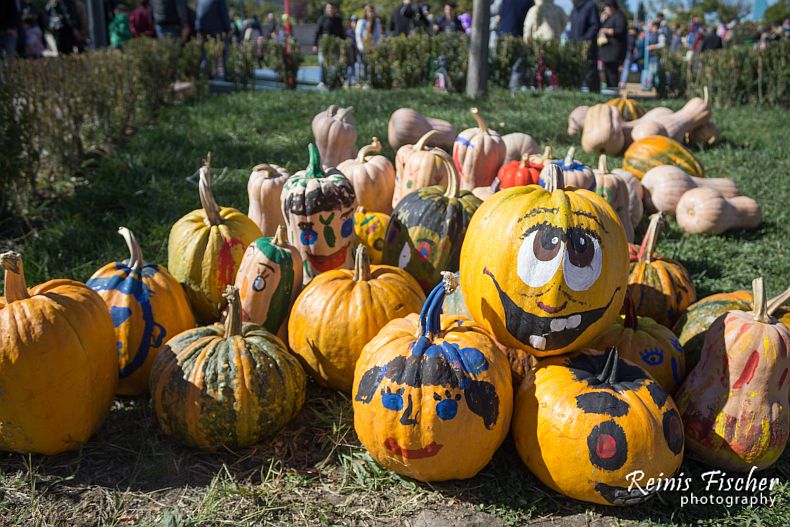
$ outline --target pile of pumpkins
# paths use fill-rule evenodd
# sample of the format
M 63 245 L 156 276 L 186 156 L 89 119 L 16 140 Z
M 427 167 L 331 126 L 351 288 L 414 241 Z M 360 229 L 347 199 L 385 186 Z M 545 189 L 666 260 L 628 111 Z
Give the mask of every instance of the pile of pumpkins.
M 473 108 L 477 126 L 456 134 L 453 125 L 404 108 L 391 115 L 388 141 L 397 151 L 394 164 L 382 154 L 378 138 L 357 151 L 353 109 L 332 106 L 315 116 L 307 167 L 292 175 L 276 164 L 258 164 L 249 176 L 249 214 L 217 204 L 212 189 L 210 153 L 199 171 L 200 208 L 179 219 L 170 230 L 167 267 L 145 261 L 133 232 L 120 228 L 131 256 L 100 268 L 86 284 L 59 278 L 28 290 L 19 253 L 0 254 L 6 294 L 0 298 L 0 450 L 52 454 L 76 448 L 98 429 L 115 395 L 150 394 L 157 421 L 166 434 L 182 444 L 210 450 L 251 445 L 274 433 L 296 416 L 304 402 L 308 374 L 320 385 L 352 394 L 356 434 L 374 460 L 396 472 L 423 481 L 470 478 L 487 464 L 510 430 L 525 466 L 549 487 L 576 499 L 611 505 L 638 503 L 650 496 L 627 487 L 626 474 L 641 469 L 647 478 L 674 474 L 686 450 L 713 466 L 736 470 L 769 467 L 781 454 L 788 440 L 789 292 L 767 301 L 761 279 L 755 280 L 753 293 L 735 291 L 698 300 L 688 272 L 679 262 L 659 256 L 654 247 L 671 197 L 655 191 L 669 176 L 652 170 L 691 166 L 674 151 L 643 149 L 626 158 L 625 169 L 609 170 L 605 155 L 594 171 L 574 158 L 573 148 L 559 161 L 525 134 L 498 135 Z M 630 243 L 646 209 L 655 208 L 641 246 Z M 688 182 L 708 190 L 708 179 Z

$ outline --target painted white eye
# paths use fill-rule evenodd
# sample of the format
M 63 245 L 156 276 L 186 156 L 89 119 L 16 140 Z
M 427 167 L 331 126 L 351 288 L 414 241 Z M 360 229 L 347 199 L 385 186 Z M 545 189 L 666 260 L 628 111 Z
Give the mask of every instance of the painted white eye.
M 411 258 L 411 251 L 407 242 L 403 247 L 400 253 L 398 260 L 398 266 L 401 268 L 405 268 L 409 262 Z
M 266 281 L 264 277 L 259 275 L 254 280 L 252 286 L 255 291 L 259 292 L 265 289 L 266 285 Z
M 563 241 L 563 234 L 560 229 L 546 225 L 542 225 L 526 237 L 522 243 L 517 258 L 517 274 L 525 284 L 531 287 L 540 287 L 549 282 L 556 273 L 565 253 L 565 245 Z
M 567 249 L 563 263 L 563 273 L 564 279 L 569 288 L 575 291 L 586 291 L 594 284 L 600 275 L 602 267 L 602 256 L 599 241 L 588 234 L 576 229 L 569 230 Z

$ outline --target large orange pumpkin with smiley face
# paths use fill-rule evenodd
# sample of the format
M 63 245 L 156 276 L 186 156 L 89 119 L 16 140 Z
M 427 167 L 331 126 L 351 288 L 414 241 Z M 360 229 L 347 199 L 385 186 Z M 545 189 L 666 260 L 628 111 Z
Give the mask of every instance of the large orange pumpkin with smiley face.
M 472 321 L 463 317 L 440 314 L 446 288 L 444 280 L 431 292 L 419 316 L 415 314 L 391 321 L 363 349 L 356 366 L 353 385 L 354 426 L 360 440 L 374 460 L 399 474 L 423 481 L 436 481 L 471 478 L 487 464 L 506 436 L 512 411 L 512 386 L 508 359 L 483 329 Z M 453 276 L 448 272 L 445 280 L 452 286 Z
M 628 247 L 623 227 L 610 205 L 592 191 L 564 187 L 561 168 L 553 164 L 547 164 L 541 177 L 549 183 L 545 189 L 535 185 L 506 189 L 489 198 L 472 218 L 461 252 L 460 277 L 465 302 L 474 319 L 506 346 L 523 349 L 537 356 L 555 355 L 580 348 L 609 328 L 617 317 L 625 294 L 628 269 Z

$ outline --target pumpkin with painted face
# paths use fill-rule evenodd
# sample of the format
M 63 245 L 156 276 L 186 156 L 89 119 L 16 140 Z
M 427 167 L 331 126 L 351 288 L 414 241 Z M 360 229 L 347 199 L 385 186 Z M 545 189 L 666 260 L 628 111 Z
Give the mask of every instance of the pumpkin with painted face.
M 639 367 L 619 357 L 616 348 L 610 348 L 606 353 L 587 349 L 585 353 L 562 357 L 552 357 L 539 361 L 533 373 L 522 382 L 516 398 L 513 422 L 513 437 L 520 456 L 531 472 L 550 488 L 575 499 L 606 505 L 628 505 L 646 501 L 652 494 L 630 487 L 627 475 L 635 471 L 643 471 L 645 479 L 672 476 L 681 465 L 684 448 L 683 424 L 673 400 L 662 387 Z
M 358 207 L 354 215 L 354 229 L 356 234 L 357 240 L 367 248 L 370 257 L 371 263 L 377 265 L 382 263 L 383 252 L 386 229 L 390 219 L 390 215 L 379 212 L 369 212 L 363 207 Z
M 545 189 L 535 185 L 502 190 L 487 200 L 473 217 L 461 251 L 460 279 L 466 305 L 474 319 L 506 346 L 520 348 L 538 356 L 556 355 L 581 348 L 610 327 L 617 317 L 625 295 L 628 266 L 628 247 L 622 225 L 608 203 L 594 192 L 564 187 L 561 170 L 556 164 L 544 166 L 543 177 L 550 184 Z
M 374 460 L 399 474 L 423 481 L 438 481 L 470 478 L 479 472 L 489 461 L 506 436 L 512 411 L 512 386 L 508 360 L 482 328 L 467 318 L 442 314 L 441 307 L 446 289 L 443 281 L 431 292 L 419 316 L 415 314 L 390 322 L 364 348 L 356 365 L 353 386 L 354 425 L 359 438 Z
M 334 168 L 322 169 L 321 162 L 317 148 L 310 143 L 309 148 L 309 164 L 306 170 L 298 172 L 287 181 L 281 196 L 281 204 L 288 229 L 289 240 L 299 251 L 302 257 L 304 269 L 303 277 L 305 284 L 318 274 L 334 269 L 351 268 L 353 264 L 354 219 L 353 214 L 356 204 L 356 197 L 352 183 L 339 171 Z
M 170 338 L 182 332 L 195 327 L 195 320 L 184 292 L 180 285 L 162 265 L 144 262 L 141 248 L 134 235 L 128 228 L 120 227 L 119 232 L 125 240 L 130 251 L 129 261 L 113 262 L 101 268 L 85 283 L 100 295 L 108 308 L 115 329 L 119 366 L 119 379 L 117 393 L 123 395 L 139 395 L 148 393 L 149 372 L 154 359 Z
M 199 192 L 202 208 L 189 213 L 176 222 L 171 229 L 168 244 L 168 270 L 183 286 L 198 321 L 202 323 L 211 323 L 217 320 L 226 303 L 223 294 L 225 287 L 234 282 L 238 266 L 248 245 L 262 235 L 258 226 L 248 217 L 234 208 L 220 207 L 215 200 L 211 187 L 211 157 L 209 152 L 205 165 L 200 169 Z
M 287 242 L 284 227 L 278 226 L 274 236 L 258 238 L 247 248 L 236 276 L 235 285 L 239 291 L 243 319 L 262 326 L 270 332 L 283 337 L 291 306 L 302 287 L 302 260 L 298 250 Z
M 471 192 L 459 189 L 460 176 L 447 154 L 436 148 L 436 152 L 450 175 L 446 189 L 440 186 L 425 187 L 409 194 L 396 206 L 388 224 L 382 260 L 384 264 L 397 266 L 409 272 L 420 284 L 427 294 L 441 278 L 441 271 L 458 271 L 460 250 L 470 220 L 482 201 Z

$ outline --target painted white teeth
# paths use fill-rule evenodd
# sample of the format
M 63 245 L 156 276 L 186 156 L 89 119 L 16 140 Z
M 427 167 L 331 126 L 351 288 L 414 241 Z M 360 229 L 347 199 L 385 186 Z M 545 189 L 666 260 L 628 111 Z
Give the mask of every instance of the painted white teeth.
M 534 335 L 530 335 L 529 342 L 530 346 L 537 350 L 545 350 L 546 344 L 546 338 L 542 336 Z
M 550 327 L 551 331 L 556 332 L 562 331 L 565 329 L 569 319 L 559 318 L 553 318 L 550 323 Z
M 581 322 L 581 315 L 577 314 L 573 315 L 567 319 L 567 322 L 566 327 L 569 329 L 573 329 L 579 326 Z

